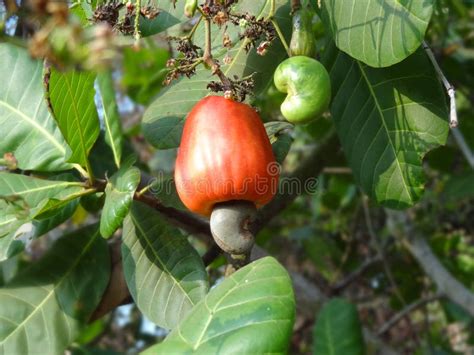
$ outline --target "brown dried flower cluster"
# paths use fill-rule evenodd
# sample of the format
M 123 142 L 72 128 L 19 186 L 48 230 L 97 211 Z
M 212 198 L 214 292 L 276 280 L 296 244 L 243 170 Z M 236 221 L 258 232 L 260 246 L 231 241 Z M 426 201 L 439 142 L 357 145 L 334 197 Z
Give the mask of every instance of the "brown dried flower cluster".
M 224 92 L 225 96 L 233 97 L 236 101 L 244 101 L 247 95 L 252 95 L 255 84 L 255 82 L 252 76 L 250 77 L 240 79 L 235 75 L 232 80 L 229 77 L 230 84 L 230 88 L 223 84 L 222 82 L 212 81 L 207 85 L 208 89 L 214 92 Z
M 178 38 L 170 37 L 169 40 L 177 40 L 177 45 L 176 47 L 177 51 L 181 53 L 180 57 L 168 60 L 167 66 L 170 70 L 167 75 L 164 81 L 164 85 L 169 85 L 171 81 L 177 79 L 182 76 L 190 77 L 195 74 L 197 65 L 201 63 L 201 58 L 200 54 L 201 48 L 195 45 L 190 39 L 186 38 Z
M 136 6 L 131 2 L 124 3 L 119 0 L 113 0 L 102 4 L 98 5 L 92 16 L 92 21 L 96 23 L 99 22 L 107 22 L 114 30 L 126 35 L 130 35 L 134 33 L 134 23 L 136 15 Z M 140 8 L 140 15 L 147 19 L 154 19 L 159 15 L 160 11 L 155 6 L 148 5 Z M 121 15 L 120 11 L 125 8 L 125 13 Z

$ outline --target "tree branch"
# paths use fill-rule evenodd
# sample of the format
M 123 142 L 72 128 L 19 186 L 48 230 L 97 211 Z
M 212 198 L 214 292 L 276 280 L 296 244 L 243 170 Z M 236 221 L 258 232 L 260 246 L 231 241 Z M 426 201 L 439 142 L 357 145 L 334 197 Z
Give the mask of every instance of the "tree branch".
M 111 273 L 108 285 L 99 304 L 88 322 L 92 322 L 104 316 L 117 307 L 125 303 L 128 303 L 132 300 L 124 277 L 122 260 L 121 255 L 121 239 L 117 239 L 109 244 L 109 248 L 111 260 Z
M 453 136 L 460 149 L 467 161 L 470 167 L 474 170 L 474 155 L 468 144 L 465 140 L 463 135 L 459 128 L 453 128 L 452 131 Z
M 437 300 L 442 297 L 442 294 L 436 294 L 431 296 L 420 299 L 412 303 L 393 316 L 393 317 L 382 326 L 377 333 L 379 336 L 384 334 L 402 319 L 409 315 L 412 312 L 420 307 L 424 306 L 426 304 Z
M 333 293 L 337 293 L 346 287 L 358 278 L 369 268 L 375 263 L 379 263 L 382 259 L 381 255 L 377 254 L 377 255 L 366 260 L 354 271 L 341 280 L 332 285 L 331 289 Z
M 474 294 L 451 274 L 441 263 L 437 257 L 432 251 L 424 236 L 414 229 L 410 222 L 404 213 L 387 210 L 389 228 L 393 234 L 397 236 L 435 284 L 440 294 L 445 296 L 465 309 L 470 315 L 474 317 Z

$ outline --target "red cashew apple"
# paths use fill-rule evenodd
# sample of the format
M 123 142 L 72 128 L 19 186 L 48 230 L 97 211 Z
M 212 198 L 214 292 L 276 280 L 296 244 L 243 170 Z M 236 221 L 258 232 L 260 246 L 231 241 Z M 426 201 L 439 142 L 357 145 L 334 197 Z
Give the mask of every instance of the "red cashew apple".
M 211 217 L 211 230 L 218 244 L 231 254 L 240 254 L 253 244 L 253 235 L 246 229 L 255 215 L 256 208 L 264 205 L 270 201 L 276 192 L 278 181 L 278 170 L 270 142 L 258 113 L 248 105 L 218 96 L 208 96 L 196 104 L 187 116 L 176 161 L 175 176 L 176 187 L 180 198 L 186 207 L 195 213 Z M 230 246 L 239 235 L 248 241 L 235 247 Z

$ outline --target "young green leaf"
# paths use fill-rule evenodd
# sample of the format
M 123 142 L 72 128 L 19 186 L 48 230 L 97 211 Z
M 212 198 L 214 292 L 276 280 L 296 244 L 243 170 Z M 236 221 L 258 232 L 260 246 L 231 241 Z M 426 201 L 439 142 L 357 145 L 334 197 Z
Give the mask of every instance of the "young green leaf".
M 416 51 L 422 42 L 432 14 L 435 1 L 431 0 L 426 1 L 370 0 L 363 1 L 351 0 L 322 0 L 322 19 L 330 30 L 338 48 L 352 57 L 374 67 L 386 67 L 398 63 Z
M 63 353 L 65 349 L 78 335 L 97 306 L 108 283 L 110 270 L 110 261 L 106 243 L 99 235 L 97 226 L 93 225 L 79 230 L 58 240 L 44 257 L 24 270 L 5 286 L 0 289 L 0 354 L 26 354 L 31 353 L 56 354 Z
M 54 116 L 64 137 L 71 148 L 72 152 L 68 159 L 69 162 L 79 164 L 84 167 L 90 172 L 90 166 L 88 158 L 89 152 L 94 144 L 99 134 L 100 127 L 94 100 L 95 91 L 94 86 L 95 74 L 88 72 L 71 71 L 67 72 L 61 72 L 51 67 L 48 94 Z
M 103 117 L 105 129 L 105 140 L 113 152 L 114 160 L 115 164 L 119 169 L 122 153 L 123 137 L 121 124 L 115 96 L 115 91 L 113 83 L 112 74 L 109 70 L 98 74 L 97 77 L 100 98 L 103 109 Z
M 199 255 L 182 234 L 175 228 L 168 225 L 159 214 L 147 206 L 137 202 L 133 202 L 130 212 L 124 222 L 122 253 L 125 277 L 129 290 L 139 309 L 152 321 L 163 328 L 172 329 L 187 315 L 196 303 L 203 299 L 209 287 L 205 268 Z
M 128 167 L 124 165 L 111 177 L 106 186 L 105 193 L 105 201 L 101 217 L 100 226 L 101 235 L 106 238 L 110 237 L 120 226 L 128 212 L 133 199 L 133 196 L 137 187 L 140 182 L 140 172 L 138 168 L 134 167 Z
M 72 165 L 65 162 L 69 149 L 56 123 L 48 110 L 44 95 L 42 80 L 42 63 L 31 59 L 27 50 L 5 43 L 0 43 L 0 76 L 2 80 L 0 87 L 0 126 L 3 133 L 0 142 L 0 159 L 7 153 L 12 154 L 18 168 L 26 170 L 49 171 L 58 171 L 71 169 Z
M 361 355 L 365 354 L 365 345 L 356 307 L 343 299 L 333 299 L 323 307 L 318 316 L 313 335 L 313 355 Z
M 208 70 L 201 65 L 197 67 L 196 74 L 190 78 L 184 78 L 173 83 L 167 88 L 161 91 L 157 99 L 145 111 L 142 123 L 142 127 L 146 140 L 159 149 L 177 148 L 179 144 L 186 115 L 197 102 L 210 93 L 206 85 L 217 78 Z M 245 49 L 247 42 L 239 39 L 240 29 L 235 26 L 228 27 L 227 32 L 234 46 L 229 50 L 222 48 L 222 30 L 214 26 L 212 33 L 212 52 L 222 65 L 222 72 L 231 78 L 235 75 L 242 77 L 255 73 L 256 93 L 260 92 L 271 82 L 274 68 L 287 55 L 280 42 L 276 39 L 269 48 L 265 56 L 259 56 L 253 48 L 247 53 Z M 260 0 L 244 0 L 236 4 L 237 12 L 248 12 L 260 18 L 267 16 L 270 10 L 270 1 Z M 289 17 L 281 14 L 286 14 L 290 11 L 288 1 L 276 0 L 276 12 L 275 19 L 284 31 L 289 31 L 291 27 L 291 21 Z M 194 38 L 197 45 L 204 46 L 204 26 L 201 24 L 196 33 Z M 232 59 L 229 64 L 224 64 L 222 59 L 228 54 Z
M 198 303 L 184 320 L 167 337 L 164 342 L 147 349 L 143 354 L 164 354 L 168 353 L 199 354 L 279 354 L 286 353 L 288 347 L 295 315 L 295 301 L 290 278 L 285 269 L 272 257 L 266 257 L 250 264 L 239 270 L 209 292 L 205 299 Z
M 411 206 L 420 199 L 424 188 L 424 177 L 421 158 L 430 150 L 445 143 L 448 135 L 448 117 L 445 95 L 435 72 L 424 51 L 420 50 L 399 64 L 386 68 L 372 68 L 355 60 L 338 50 L 332 45 L 328 50 L 325 62 L 330 72 L 333 89 L 333 98 L 331 111 L 342 146 L 357 182 L 375 201 L 387 207 L 400 209 Z

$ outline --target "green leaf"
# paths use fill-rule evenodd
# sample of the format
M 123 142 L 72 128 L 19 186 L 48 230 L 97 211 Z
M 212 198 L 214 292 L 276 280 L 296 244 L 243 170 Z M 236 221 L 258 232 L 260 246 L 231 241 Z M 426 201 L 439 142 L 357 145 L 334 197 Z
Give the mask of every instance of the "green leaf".
M 286 122 L 275 121 L 271 122 L 268 122 L 264 124 L 266 131 L 272 145 L 272 149 L 275 156 L 276 161 L 280 164 L 282 164 L 290 149 L 293 139 L 289 133 L 293 130 L 293 125 Z
M 92 24 L 91 20 L 93 16 L 95 5 L 95 1 L 85 1 L 77 0 L 73 1 L 68 10 L 77 17 L 83 27 L 88 27 Z
M 185 117 L 194 105 L 204 97 L 210 94 L 206 84 L 213 80 L 219 80 L 201 64 L 192 78 L 182 78 L 160 92 L 159 96 L 145 111 L 142 123 L 142 129 L 146 139 L 154 146 L 160 149 L 177 148 L 179 144 Z M 285 57 L 286 53 L 278 40 L 274 41 L 265 56 L 259 56 L 253 48 L 246 54 L 245 47 L 248 42 L 239 40 L 239 34 L 241 29 L 237 26 L 229 26 L 227 32 L 234 46 L 229 50 L 222 47 L 222 30 L 213 25 L 212 36 L 212 50 L 214 55 L 222 64 L 223 73 L 231 78 L 235 75 L 242 77 L 255 73 L 256 94 L 266 88 L 272 79 L 273 71 L 281 60 Z M 236 12 L 247 12 L 263 18 L 269 14 L 271 0 L 245 0 L 239 2 L 236 6 Z M 277 0 L 275 18 L 284 31 L 289 31 L 291 24 L 288 14 L 290 10 L 287 1 Z M 203 46 L 204 40 L 204 26 L 202 23 L 195 34 L 195 41 L 198 45 Z M 222 60 L 225 55 L 229 55 L 232 59 L 231 64 L 224 65 Z
M 422 42 L 433 11 L 434 0 L 421 1 L 413 0 L 388 0 L 382 1 L 374 0 L 359 1 L 355 0 L 322 0 L 322 19 L 330 30 L 338 48 L 352 57 L 374 67 L 386 67 L 398 63 L 416 51 Z
M 150 20 L 142 17 L 140 17 L 140 21 L 139 26 L 141 36 L 145 37 L 153 35 L 162 32 L 167 29 L 184 21 L 188 19 L 184 15 L 184 1 L 180 1 L 176 3 L 176 6 L 173 5 L 173 1 L 165 0 L 152 0 L 150 4 L 160 9 L 160 14 L 155 18 Z
M 102 178 L 104 179 L 108 176 L 110 176 L 118 170 L 116 165 L 114 161 L 114 156 L 111 148 L 106 142 L 105 136 L 105 132 L 101 131 L 96 141 L 89 154 L 89 161 L 94 174 L 98 178 Z
M 107 183 L 105 191 L 105 201 L 101 217 L 100 226 L 101 235 L 106 238 L 110 237 L 120 226 L 128 212 L 133 199 L 133 196 L 137 187 L 140 182 L 140 172 L 138 168 L 134 167 L 128 167 L 124 165 L 120 170 L 115 173 Z
M 95 74 L 88 72 L 71 71 L 65 72 L 60 72 L 52 67 L 50 75 L 48 93 L 51 106 L 56 120 L 67 142 L 73 151 L 68 158 L 69 162 L 76 163 L 89 169 L 88 155 L 99 134 L 100 127 L 94 100 L 95 91 L 94 86 Z
M 147 349 L 143 354 L 164 354 L 169 353 L 192 354 L 282 354 L 287 352 L 294 320 L 295 304 L 291 281 L 285 269 L 273 257 L 266 257 L 250 264 L 239 270 L 213 289 L 167 337 L 164 342 Z
M 7 153 L 12 153 L 17 161 L 18 167 L 23 170 L 54 171 L 69 170 L 72 166 L 64 161 L 68 151 L 68 147 L 47 107 L 42 84 L 42 63 L 31 59 L 26 50 L 3 42 L 0 46 L 0 76 L 2 80 L 0 87 L 0 125 L 3 132 L 0 142 L 0 158 Z
M 361 355 L 365 354 L 365 346 L 361 328 L 356 307 L 343 299 L 334 299 L 323 306 L 318 316 L 314 331 L 314 337 L 313 354 L 322 355 Z
M 29 238 L 36 237 L 53 228 L 66 219 L 68 215 L 61 215 L 61 210 L 75 199 L 91 191 L 84 188 L 80 182 L 73 181 L 47 180 L 21 175 L 0 172 L 0 209 L 1 213 L 0 218 L 0 261 L 7 259 L 22 251 L 27 240 L 21 237 L 26 233 Z M 33 228 L 37 222 L 39 230 L 34 230 L 31 234 L 29 229 L 17 231 L 22 225 L 35 219 L 46 218 L 48 219 L 33 222 Z
M 0 354 L 26 354 L 30 353 L 55 354 L 63 353 L 65 349 L 78 335 L 97 306 L 108 283 L 110 271 L 110 261 L 106 242 L 100 238 L 97 226 L 90 226 L 59 239 L 43 258 L 23 271 L 8 284 L 0 289 Z
M 6 200 L 21 200 L 24 204 L 24 210 L 29 211 L 29 215 L 33 217 L 66 203 L 73 199 L 82 195 L 87 191 L 81 182 L 73 181 L 60 181 L 46 180 L 23 175 L 0 172 L 0 198 Z
M 455 175 L 451 176 L 445 184 L 446 186 L 443 192 L 443 196 L 449 201 L 456 202 L 470 198 L 474 198 L 474 188 L 473 184 L 474 178 L 474 172 L 467 172 L 461 175 Z
M 121 86 L 125 89 L 127 94 L 136 102 L 147 106 L 151 100 L 155 97 L 162 88 L 164 80 L 168 71 L 166 65 L 169 55 L 169 51 L 163 48 L 142 48 L 138 49 L 132 48 L 124 48 L 123 55 L 123 74 L 121 82 Z
M 114 83 L 112 77 L 112 73 L 109 71 L 105 71 L 97 74 L 97 84 L 98 82 L 100 100 L 103 108 L 103 116 L 105 131 L 105 140 L 113 152 L 114 161 L 117 167 L 120 167 L 120 163 L 122 154 L 122 149 L 123 139 L 121 123 L 115 96 Z
M 325 61 L 330 71 L 333 93 L 331 111 L 341 143 L 357 183 L 377 202 L 389 208 L 405 208 L 413 205 L 422 195 L 425 181 L 422 166 L 422 158 L 430 150 L 446 142 L 448 131 L 447 107 L 444 93 L 433 68 L 424 51 L 420 50 L 401 63 L 388 68 L 375 69 L 355 60 L 333 47 L 329 49 Z
M 209 287 L 205 268 L 199 255 L 180 232 L 175 228 L 168 225 L 159 214 L 141 203 L 134 202 L 124 223 L 122 252 L 125 278 L 131 294 L 141 312 L 160 327 L 171 329 L 177 326 L 180 322 L 190 311 L 196 303 L 203 299 Z
M 36 238 L 45 234 L 51 230 L 58 226 L 67 220 L 73 215 L 76 210 L 79 203 L 79 199 L 75 199 L 68 202 L 62 207 L 54 211 L 50 217 L 45 219 L 38 220 L 34 220 L 33 225 L 34 229 L 32 237 Z

